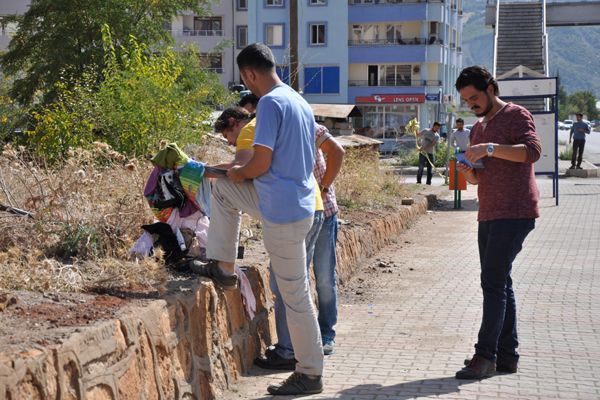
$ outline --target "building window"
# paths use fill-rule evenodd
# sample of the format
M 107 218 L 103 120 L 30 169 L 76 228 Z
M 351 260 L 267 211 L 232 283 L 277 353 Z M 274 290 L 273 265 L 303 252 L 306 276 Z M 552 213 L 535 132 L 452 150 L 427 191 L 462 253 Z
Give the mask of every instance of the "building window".
M 265 0 L 265 7 L 283 7 L 284 4 L 283 3 L 284 0 Z
M 237 2 L 236 6 L 237 10 L 247 10 L 248 8 L 248 0 L 237 0 Z
M 222 25 L 222 17 L 194 17 L 194 29 L 191 33 L 192 35 L 203 36 L 223 36 Z
M 218 53 L 201 53 L 200 58 L 200 62 L 201 66 L 207 69 L 208 71 L 220 74 L 223 73 L 222 60 L 222 54 Z
M 248 44 L 248 28 L 245 24 L 241 26 L 237 26 L 236 29 L 236 47 L 239 49 L 246 47 Z
M 325 39 L 326 31 L 326 24 L 322 23 L 309 24 L 310 38 L 310 45 L 315 46 L 320 46 L 326 44 L 326 37 Z
M 379 65 L 379 72 L 380 86 L 411 86 L 411 65 Z
M 309 6 L 323 6 L 327 4 L 327 0 L 309 0 Z
M 338 94 L 340 91 L 340 74 L 339 67 L 335 66 L 319 66 L 315 67 L 305 67 L 304 72 L 304 93 L 309 94 Z
M 284 24 L 267 24 L 265 32 L 265 41 L 268 46 L 277 47 L 283 47 L 284 43 Z

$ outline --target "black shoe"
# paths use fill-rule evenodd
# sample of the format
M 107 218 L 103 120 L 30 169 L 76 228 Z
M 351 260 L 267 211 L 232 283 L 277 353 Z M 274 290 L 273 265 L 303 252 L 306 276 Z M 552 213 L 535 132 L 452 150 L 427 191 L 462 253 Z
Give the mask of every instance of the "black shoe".
M 494 362 L 488 360 L 481 356 L 476 354 L 473 357 L 467 365 L 455 374 L 456 379 L 481 379 L 489 377 L 496 371 L 496 367 Z
M 568 168 L 571 169 L 575 169 L 576 168 L 575 165 L 572 165 Z
M 268 386 L 267 391 L 273 395 L 292 395 L 315 394 L 321 393 L 323 390 L 323 385 L 321 377 L 311 378 L 305 374 L 297 372 L 293 372 L 287 379 L 276 385 L 272 385 Z
M 238 278 L 237 274 L 228 275 L 224 273 L 222 269 L 218 266 L 218 262 L 214 260 L 211 260 L 206 263 L 203 263 L 197 260 L 191 260 L 188 265 L 191 272 L 195 273 L 201 276 L 208 277 L 224 289 L 229 290 L 237 289 L 238 283 Z
M 264 369 L 274 370 L 293 371 L 295 370 L 297 360 L 293 359 L 286 359 L 281 357 L 276 351 L 275 346 L 270 346 L 265 352 L 265 354 L 258 357 L 254 360 L 254 364 Z
M 516 373 L 518 369 L 518 362 L 503 360 L 499 358 L 498 358 L 496 362 L 496 371 L 498 372 L 509 373 Z M 471 361 L 470 357 L 464 360 L 464 365 L 467 366 Z
M 584 169 L 582 167 L 578 166 L 575 168 L 579 170 Z

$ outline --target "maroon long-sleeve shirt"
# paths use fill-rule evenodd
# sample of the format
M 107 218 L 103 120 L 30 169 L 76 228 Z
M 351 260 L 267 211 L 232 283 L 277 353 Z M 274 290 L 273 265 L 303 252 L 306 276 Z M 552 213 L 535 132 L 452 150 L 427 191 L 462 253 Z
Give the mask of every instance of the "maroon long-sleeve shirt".
M 539 159 L 541 154 L 541 143 L 537 134 L 533 118 L 530 112 L 523 107 L 512 103 L 508 103 L 486 123 L 478 122 L 472 128 L 470 138 L 471 145 L 489 142 L 508 145 L 525 144 L 527 151 L 527 158 L 525 162 L 514 162 L 492 157 L 486 157 L 482 160 L 485 168 L 476 170 L 479 182 L 478 187 L 479 208 L 478 221 L 486 221 L 502 219 L 529 219 L 539 217 L 539 191 L 536 184 L 533 163 Z

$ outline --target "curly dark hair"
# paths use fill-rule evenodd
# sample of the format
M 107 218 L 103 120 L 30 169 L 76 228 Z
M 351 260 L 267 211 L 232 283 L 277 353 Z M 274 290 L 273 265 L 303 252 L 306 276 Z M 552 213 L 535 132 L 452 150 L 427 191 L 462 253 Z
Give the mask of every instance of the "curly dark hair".
M 457 78 L 455 86 L 457 91 L 459 91 L 465 87 L 471 85 L 480 91 L 485 91 L 490 84 L 493 86 L 495 95 L 499 94 L 498 84 L 490 72 L 484 66 L 472 66 L 463 69 Z
M 220 133 L 227 129 L 231 127 L 230 120 L 232 118 L 237 121 L 247 120 L 251 119 L 251 114 L 249 114 L 247 110 L 241 107 L 234 107 L 225 109 L 217 119 L 213 125 L 215 132 Z

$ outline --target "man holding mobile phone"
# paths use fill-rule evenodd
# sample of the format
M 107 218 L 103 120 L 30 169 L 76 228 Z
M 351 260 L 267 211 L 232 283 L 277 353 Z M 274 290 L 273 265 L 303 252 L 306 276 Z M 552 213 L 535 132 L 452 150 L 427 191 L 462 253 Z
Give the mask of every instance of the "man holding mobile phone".
M 539 193 L 535 179 L 533 163 L 539 159 L 541 152 L 541 145 L 531 113 L 521 106 L 505 102 L 498 98 L 499 91 L 497 82 L 484 67 L 473 66 L 464 69 L 460 74 L 455 85 L 461 96 L 475 114 L 483 119 L 475 124 L 471 131 L 471 145 L 464 154 L 469 162 L 483 161 L 485 168 L 476 170 L 462 163 L 457 163 L 457 169 L 464 174 L 468 182 L 478 186 L 479 209 L 478 214 L 478 242 L 481 266 L 481 285 L 483 293 L 483 314 L 474 356 L 465 361 L 465 367 L 456 373 L 456 379 L 479 379 L 487 377 L 497 371 L 512 373 L 517 371 L 519 356 L 517 352 L 518 343 L 516 321 L 516 305 L 511 276 L 512 264 L 520 250 L 527 235 L 534 229 L 535 219 L 539 217 L 538 201 Z

